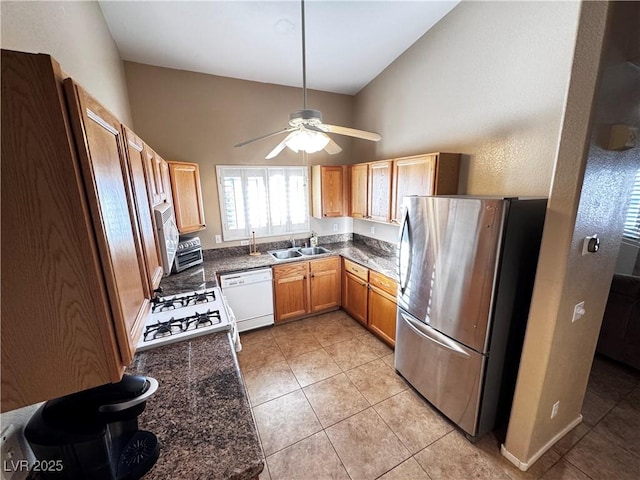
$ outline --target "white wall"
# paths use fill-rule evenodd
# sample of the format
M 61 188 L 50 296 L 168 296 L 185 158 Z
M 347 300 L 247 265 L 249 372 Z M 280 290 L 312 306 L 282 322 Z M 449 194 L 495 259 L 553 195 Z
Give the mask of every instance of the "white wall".
M 123 65 L 116 46 L 97 2 L 80 1 L 76 2 L 2 1 L 0 5 L 1 48 L 34 53 L 44 53 L 52 55 L 60 64 L 63 70 L 77 81 L 101 103 L 115 114 L 120 121 L 132 127 L 131 116 Z

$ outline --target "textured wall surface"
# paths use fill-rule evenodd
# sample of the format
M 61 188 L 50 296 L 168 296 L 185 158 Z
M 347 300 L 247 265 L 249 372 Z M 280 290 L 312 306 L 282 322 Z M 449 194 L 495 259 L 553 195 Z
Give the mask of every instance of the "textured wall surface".
M 138 135 L 167 160 L 195 162 L 199 164 L 207 229 L 199 233 L 204 249 L 238 245 L 238 242 L 214 243 L 215 234 L 221 234 L 220 212 L 216 179 L 215 166 L 233 164 L 262 165 L 351 164 L 351 138 L 339 136 L 335 140 L 344 150 L 334 156 L 321 152 L 304 157 L 287 149 L 270 161 L 264 158 L 284 136 L 270 138 L 235 149 L 233 145 L 264 134 L 280 130 L 288 126 L 289 114 L 303 107 L 302 89 L 247 81 L 151 66 L 125 61 L 125 68 L 132 113 Z M 308 91 L 308 107 L 320 109 L 327 123 L 352 126 L 352 112 L 353 96 Z M 311 228 L 320 234 L 341 233 L 352 226 L 346 219 L 334 222 L 325 219 L 312 222 Z M 333 223 L 339 223 L 338 232 L 332 230 Z M 278 239 L 270 236 L 269 241 Z
M 119 53 L 97 2 L 58 2 L 2 1 L 0 5 L 1 21 L 1 48 L 34 53 L 44 53 L 52 55 L 60 64 L 63 70 L 76 80 L 101 103 L 115 114 L 120 121 L 132 127 L 128 98 L 123 66 Z
M 518 381 L 505 448 L 521 462 L 530 463 L 579 418 L 611 281 L 621 241 L 625 208 L 636 172 L 640 166 L 639 148 L 619 152 L 605 149 L 610 124 L 620 123 L 640 127 L 640 68 L 628 61 L 630 40 L 636 39 L 640 26 L 637 2 L 612 2 L 606 38 L 604 34 L 608 5 L 604 2 L 585 2 L 583 6 L 557 164 L 549 204 L 535 286 Z M 582 255 L 584 237 L 595 233 L 601 238 L 601 248 L 596 254 Z M 585 315 L 575 322 L 571 322 L 574 305 L 585 301 Z M 557 417 L 550 419 L 552 405 L 560 401 Z M 604 39 L 605 48 L 602 58 L 599 51 Z
M 379 132 L 383 138 L 378 144 L 354 143 L 354 154 L 358 161 L 378 159 L 436 151 L 463 153 L 460 187 L 463 194 L 548 195 L 555 161 L 564 101 L 569 76 L 579 7 L 576 2 L 462 2 L 356 96 L 356 122 L 358 127 Z

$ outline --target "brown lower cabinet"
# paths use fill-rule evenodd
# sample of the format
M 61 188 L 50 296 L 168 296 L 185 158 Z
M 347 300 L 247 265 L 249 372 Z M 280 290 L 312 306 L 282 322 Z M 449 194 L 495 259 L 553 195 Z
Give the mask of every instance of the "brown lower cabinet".
M 367 314 L 368 304 L 367 300 L 368 284 L 368 276 L 369 272 L 366 268 L 345 259 L 343 261 L 344 268 L 343 279 L 342 302 L 343 309 L 351 316 L 360 322 L 363 326 L 367 327 Z
M 393 346 L 395 345 L 396 321 L 397 310 L 396 293 L 397 286 L 396 282 L 381 274 L 371 271 L 368 295 L 368 327 L 372 331 L 387 343 Z
M 307 315 L 336 308 L 340 306 L 341 281 L 340 276 L 340 257 L 337 256 L 308 261 L 303 261 L 273 266 L 274 287 L 275 321 L 279 322 L 303 317 Z
M 377 272 L 368 269 L 347 259 L 343 259 L 343 284 L 342 299 L 343 309 L 350 315 L 388 344 L 394 347 L 395 343 L 396 315 L 397 305 L 395 296 L 397 285 L 395 281 Z

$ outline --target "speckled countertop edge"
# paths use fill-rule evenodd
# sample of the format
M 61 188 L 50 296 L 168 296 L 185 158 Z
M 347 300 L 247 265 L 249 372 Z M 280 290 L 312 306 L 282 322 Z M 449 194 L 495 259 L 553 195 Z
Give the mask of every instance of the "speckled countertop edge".
M 139 428 L 155 433 L 161 445 L 160 457 L 150 472 L 143 476 L 145 480 L 163 480 L 171 478 L 244 480 L 255 478 L 264 468 L 264 458 L 241 374 L 228 333 L 219 332 L 137 353 L 127 373 L 150 376 L 159 381 L 159 389 L 148 401 L 145 411 L 139 417 Z
M 330 251 L 330 253 L 284 260 L 276 260 L 265 251 L 258 256 L 241 255 L 229 256 L 205 260 L 202 264 L 164 278 L 161 283 L 164 295 L 170 295 L 186 291 L 197 290 L 217 285 L 216 274 L 224 274 L 274 266 L 283 264 L 316 259 L 334 255 L 339 255 L 385 275 L 397 281 L 397 264 L 395 251 L 382 251 L 371 247 L 363 243 L 348 242 L 321 245 Z

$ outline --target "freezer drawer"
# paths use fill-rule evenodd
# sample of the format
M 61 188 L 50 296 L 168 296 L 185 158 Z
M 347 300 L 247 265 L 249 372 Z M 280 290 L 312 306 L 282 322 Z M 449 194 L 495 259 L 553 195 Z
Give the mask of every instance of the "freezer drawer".
M 477 432 L 477 421 L 479 409 L 479 398 L 486 357 L 450 339 L 402 310 L 398 308 L 395 359 L 395 367 L 402 376 L 431 403 L 469 435 L 475 436 Z

